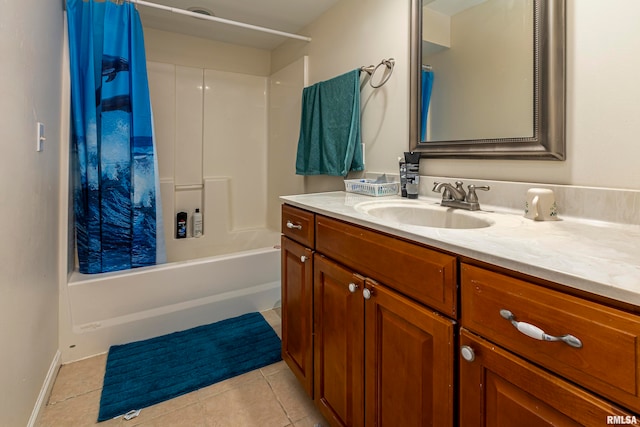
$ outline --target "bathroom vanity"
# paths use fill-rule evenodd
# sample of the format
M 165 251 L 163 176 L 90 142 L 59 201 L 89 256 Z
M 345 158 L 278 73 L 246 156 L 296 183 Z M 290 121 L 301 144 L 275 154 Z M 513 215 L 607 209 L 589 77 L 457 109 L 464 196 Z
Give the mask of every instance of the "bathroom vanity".
M 615 421 L 630 424 L 640 411 L 640 276 L 637 264 L 639 229 L 601 230 L 598 225 L 569 221 L 539 223 L 511 214 L 472 212 L 487 226 L 463 222 L 462 228 L 426 227 L 370 214 L 371 197 L 339 192 L 282 197 L 282 356 L 332 426 L 606 425 Z M 432 201 L 420 200 L 430 209 L 448 211 Z M 401 204 L 407 201 L 393 196 L 379 199 Z

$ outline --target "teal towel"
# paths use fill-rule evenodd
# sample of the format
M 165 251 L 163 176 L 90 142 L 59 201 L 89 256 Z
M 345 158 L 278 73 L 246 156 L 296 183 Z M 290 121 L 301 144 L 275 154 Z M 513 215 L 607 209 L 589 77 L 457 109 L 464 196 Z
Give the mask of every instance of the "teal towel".
M 323 175 L 346 176 L 349 171 L 362 171 L 364 168 L 360 129 L 360 99 L 359 82 L 360 70 L 356 69 L 338 77 L 304 88 L 302 98 L 302 111 L 299 141 L 296 162 L 296 175 Z

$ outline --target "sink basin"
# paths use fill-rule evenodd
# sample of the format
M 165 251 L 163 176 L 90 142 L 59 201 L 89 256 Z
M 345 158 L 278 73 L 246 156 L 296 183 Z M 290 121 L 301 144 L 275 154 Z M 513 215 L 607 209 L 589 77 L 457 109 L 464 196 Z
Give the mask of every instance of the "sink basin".
M 426 227 L 456 229 L 472 229 L 488 227 L 494 224 L 492 220 L 480 217 L 481 213 L 477 212 L 473 213 L 457 209 L 443 207 L 422 201 L 412 200 L 387 200 L 383 201 L 362 202 L 354 206 L 355 210 L 366 215 L 402 224 Z

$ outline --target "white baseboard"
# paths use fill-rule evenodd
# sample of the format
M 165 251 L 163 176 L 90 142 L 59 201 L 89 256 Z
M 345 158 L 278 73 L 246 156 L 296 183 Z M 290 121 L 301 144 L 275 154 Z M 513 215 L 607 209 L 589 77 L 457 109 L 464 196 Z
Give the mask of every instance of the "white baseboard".
M 30 418 L 26 427 L 34 427 L 42 409 L 46 404 L 46 400 L 50 393 L 54 383 L 60 365 L 61 353 L 58 349 L 53 359 L 33 410 Z

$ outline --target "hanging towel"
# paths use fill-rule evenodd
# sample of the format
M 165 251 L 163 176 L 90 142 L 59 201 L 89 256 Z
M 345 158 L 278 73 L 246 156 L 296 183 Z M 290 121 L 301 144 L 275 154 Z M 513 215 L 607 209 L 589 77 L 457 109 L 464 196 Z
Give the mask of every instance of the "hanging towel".
M 296 175 L 323 175 L 346 176 L 349 171 L 362 171 L 364 168 L 360 129 L 360 99 L 359 84 L 360 68 L 349 72 L 329 80 L 315 84 L 303 89 L 301 123 L 296 162 Z

